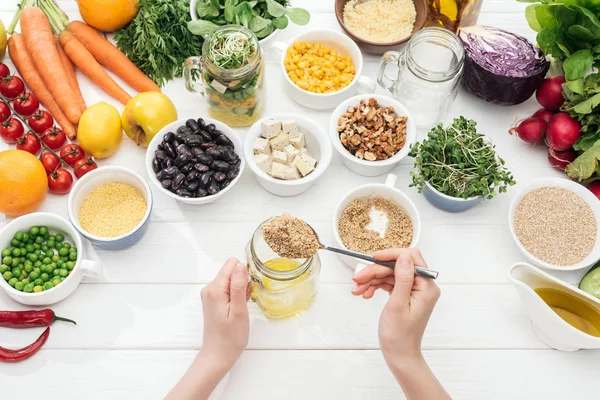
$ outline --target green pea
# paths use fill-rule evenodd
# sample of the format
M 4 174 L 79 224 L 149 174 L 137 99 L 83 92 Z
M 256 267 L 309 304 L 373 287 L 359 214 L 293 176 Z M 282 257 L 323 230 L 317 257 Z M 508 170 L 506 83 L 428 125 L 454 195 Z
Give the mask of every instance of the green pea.
M 52 289 L 54 286 L 53 282 L 49 281 L 47 282 L 45 282 L 43 286 L 43 289 L 46 290 Z
M 66 263 L 66 265 L 67 269 L 72 270 L 74 268 L 75 264 L 73 261 L 70 261 Z
M 2 250 L 1 257 L 2 255 L 2 258 L 6 257 L 11 256 L 12 252 L 12 250 L 11 250 L 7 248 L 7 249 Z
M 20 262 L 20 259 L 18 258 L 13 258 L 11 265 L 13 268 L 18 266 Z
M 61 281 L 59 277 L 54 277 L 52 281 L 53 285 L 55 286 L 59 285 Z
M 55 236 L 53 235 L 49 235 L 51 236 L 48 236 L 47 240 L 50 241 L 55 241 Z
M 48 235 L 48 231 L 47 227 L 43 226 L 42 226 L 40 227 L 39 228 L 39 234 L 43 236 L 47 236 Z
M 35 279 L 33 283 L 35 284 L 33 285 L 40 286 L 44 284 L 42 283 L 44 283 L 42 279 L 38 278 L 39 279 Z
M 62 243 L 58 242 L 57 242 L 55 246 L 56 249 L 59 250 L 63 248 Z
M 21 269 L 17 267 L 17 268 L 12 269 L 12 275 L 16 277 L 20 277 L 21 273 Z
M 36 243 L 34 243 L 34 247 L 36 251 L 41 249 L 41 245 Z
M 72 261 L 76 261 L 77 259 L 77 255 L 76 253 L 72 253 L 69 255 L 69 259 Z
M 33 244 L 27 244 L 26 249 L 27 253 L 33 253 L 35 250 L 35 248 Z
M 57 264 L 54 262 L 53 261 L 50 265 L 50 266 L 52 269 L 56 269 L 57 268 Z
M 65 266 L 65 262 L 63 260 L 59 260 L 56 262 L 56 266 L 59 268 L 63 267 L 64 264 Z
M 38 279 L 40 276 L 40 272 L 39 272 L 35 270 L 33 271 L 29 274 L 29 278 L 32 280 Z
M 72 247 L 71 246 L 70 243 L 66 242 L 64 244 L 63 242 L 63 247 L 68 249 Z
M 59 276 L 59 271 L 61 271 L 57 268 L 58 269 L 54 269 L 52 273 L 53 276 Z
M 60 234 L 56 234 L 55 237 L 56 242 L 62 242 L 64 240 L 64 236 L 63 235 L 59 233 Z
M 28 258 L 31 262 L 35 262 L 38 261 L 38 255 L 36 254 L 28 254 Z
M 55 246 L 55 242 L 53 241 L 48 241 L 46 244 L 49 249 L 53 249 Z
M 24 292 L 29 293 L 33 292 L 34 285 L 33 283 L 30 283 L 26 284 L 23 290 Z
M 59 278 L 61 282 L 63 282 L 65 278 L 66 277 L 61 277 Z
M 29 229 L 29 233 L 33 236 L 37 236 L 39 233 L 39 228 L 35 226 L 34 226 Z
M 21 250 L 17 248 L 12 251 L 12 256 L 15 257 L 20 257 L 21 255 Z
M 24 263 L 25 266 L 29 265 L 33 265 L 33 263 L 29 260 L 25 260 Z
M 59 261 L 60 261 L 60 256 L 56 255 L 53 255 L 51 258 L 53 263 L 54 261 L 55 263 Z
M 42 289 L 41 283 L 40 285 L 36 285 L 33 290 L 33 292 L 38 293 L 43 291 L 43 287 Z
M 40 245 L 44 242 L 44 238 L 41 236 L 37 236 L 35 240 L 35 243 Z
M 52 262 L 51 258 L 47 257 L 45 257 L 42 261 L 42 263 L 47 264 L 51 264 Z
M 40 279 L 45 282 L 47 282 L 50 278 L 49 274 L 44 272 L 40 275 Z
M 34 263 L 34 267 L 36 268 L 40 268 L 42 264 L 42 262 L 38 260 L 39 261 L 35 261 Z
M 24 278 L 26 279 L 22 279 L 21 282 L 25 285 L 29 283 L 30 283 L 30 282 L 28 278 Z
M 2 275 L 5 280 L 8 281 L 13 277 L 13 275 L 11 271 L 7 271 L 2 274 L 4 275 Z
M 15 247 L 19 247 L 21 244 L 21 242 L 16 239 L 12 239 L 11 241 L 11 245 Z
M 49 250 L 48 246 L 45 244 L 41 247 L 42 252 L 45 252 Z
M 19 241 L 23 241 L 23 232 L 22 232 L 18 231 L 20 232 L 15 233 L 14 238 L 15 239 Z
M 24 267 L 24 272 L 25 270 L 28 274 L 29 273 L 33 271 L 33 264 L 31 263 L 27 264 L 25 264 Z
M 6 256 L 8 257 L 4 257 L 2 261 L 4 263 L 2 264 L 10 265 L 12 264 L 12 260 L 13 260 L 11 256 Z
M 25 285 L 23 284 L 25 283 L 20 282 L 16 282 L 14 288 L 20 291 L 22 291 Z
M 15 286 L 18 281 L 18 279 L 14 277 L 12 277 L 12 278 L 8 280 L 9 285 L 13 287 Z
M 23 270 L 21 273 L 21 275 L 17 278 L 20 280 L 26 279 L 28 277 L 28 273 L 27 272 Z
M 59 256 L 68 256 L 69 254 L 69 249 L 65 247 L 62 247 L 58 252 Z
M 69 273 L 70 272 L 66 269 L 60 269 L 59 271 L 59 275 L 62 277 L 67 277 Z

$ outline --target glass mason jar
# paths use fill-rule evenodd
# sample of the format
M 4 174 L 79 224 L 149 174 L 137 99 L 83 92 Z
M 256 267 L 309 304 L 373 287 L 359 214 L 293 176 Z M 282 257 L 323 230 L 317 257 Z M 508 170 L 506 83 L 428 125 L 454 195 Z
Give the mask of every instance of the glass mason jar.
M 391 92 L 395 98 L 408 108 L 418 127 L 423 128 L 430 128 L 443 120 L 450 106 L 455 99 L 458 92 L 458 85 L 462 74 L 464 61 L 464 49 L 461 41 L 457 35 L 444 28 L 430 27 L 417 32 L 409 41 L 404 52 L 390 51 L 386 52 L 381 60 L 377 77 L 379 85 Z M 388 63 L 398 66 L 397 79 L 390 79 L 385 73 Z
M 318 254 L 308 259 L 288 259 L 280 258 L 269 246 L 264 240 L 263 223 L 255 231 L 247 246 L 246 251 L 249 273 L 253 289 L 252 299 L 267 317 L 275 319 L 285 318 L 296 315 L 307 309 L 312 303 L 317 293 L 321 266 L 321 262 Z
M 476 25 L 482 4 L 482 0 L 427 0 L 428 6 L 428 14 L 425 26 L 436 26 L 445 28 L 456 33 L 460 27 Z
M 249 126 L 259 119 L 263 111 L 266 93 L 264 89 L 264 57 L 257 38 L 250 30 L 240 26 L 226 25 L 217 29 L 204 40 L 202 55 L 188 58 L 184 64 L 183 70 L 186 87 L 189 91 L 202 93 L 208 103 L 208 112 L 211 117 L 234 127 L 240 127 Z M 255 50 L 253 55 L 242 68 L 228 69 L 217 66 L 207 55 L 214 46 L 217 39 L 233 33 L 241 33 L 249 38 Z

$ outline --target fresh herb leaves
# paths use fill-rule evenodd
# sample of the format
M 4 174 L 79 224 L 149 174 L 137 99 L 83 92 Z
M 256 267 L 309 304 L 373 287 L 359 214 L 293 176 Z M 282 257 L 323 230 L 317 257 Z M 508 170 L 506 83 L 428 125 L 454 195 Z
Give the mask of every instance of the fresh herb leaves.
M 408 156 L 415 157 L 415 171 L 411 171 L 412 181 L 410 186 L 417 187 L 421 193 L 427 182 L 437 190 L 446 195 L 466 199 L 472 197 L 492 198 L 498 193 L 506 192 L 508 186 L 516 184 L 511 173 L 504 166 L 504 160 L 496 156 L 495 148 L 487 138 L 476 131 L 476 122 L 461 116 L 453 121 L 451 125 L 446 128 L 440 124 L 433 128 L 422 142 L 414 144 Z
M 206 56 L 218 67 L 226 69 L 238 69 L 248 64 L 254 57 L 256 53 L 256 48 L 252 38 L 248 37 L 244 32 L 240 31 L 243 28 L 236 28 L 234 32 L 227 31 L 223 32 L 219 32 L 212 36 L 208 45 L 208 53 Z

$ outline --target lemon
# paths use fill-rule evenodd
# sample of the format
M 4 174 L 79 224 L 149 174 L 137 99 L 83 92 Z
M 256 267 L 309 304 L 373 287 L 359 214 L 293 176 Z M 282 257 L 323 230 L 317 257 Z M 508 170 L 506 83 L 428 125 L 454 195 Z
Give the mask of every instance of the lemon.
M 108 157 L 115 153 L 123 139 L 120 113 L 115 107 L 105 102 L 100 102 L 88 108 L 82 115 L 79 122 L 77 138 L 80 146 L 95 158 L 100 159 Z
M 4 25 L 1 20 L 0 23 L 0 61 L 2 61 L 4 57 L 6 52 L 7 42 L 7 33 Z

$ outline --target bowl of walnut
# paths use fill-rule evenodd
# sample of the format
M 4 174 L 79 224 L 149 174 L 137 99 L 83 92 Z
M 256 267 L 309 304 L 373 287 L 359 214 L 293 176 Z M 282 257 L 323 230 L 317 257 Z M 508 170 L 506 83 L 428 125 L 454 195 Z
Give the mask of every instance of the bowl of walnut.
M 407 156 L 411 147 L 416 141 L 416 124 L 406 107 L 399 102 L 390 97 L 377 95 L 359 95 L 346 100 L 335 109 L 331 116 L 329 127 L 329 132 L 334 149 L 341 155 L 343 164 L 354 173 L 365 176 L 378 176 L 390 172 L 403 158 Z

